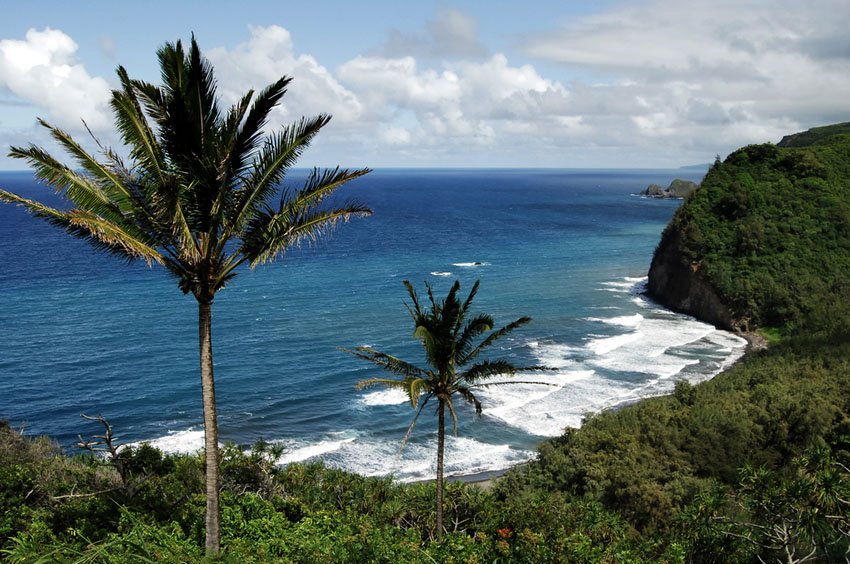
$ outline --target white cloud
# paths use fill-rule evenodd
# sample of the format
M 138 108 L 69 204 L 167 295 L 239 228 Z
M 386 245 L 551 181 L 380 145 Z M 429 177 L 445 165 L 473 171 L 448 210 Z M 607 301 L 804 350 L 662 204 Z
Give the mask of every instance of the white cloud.
M 388 40 L 382 51 L 382 55 L 389 58 L 397 58 L 403 56 L 415 56 L 445 58 L 472 58 L 485 56 L 489 50 L 480 42 L 476 18 L 458 10 L 448 9 L 440 12 L 435 20 L 427 22 L 423 33 L 403 33 L 397 30 L 392 31 Z
M 393 32 L 382 50 L 353 54 L 337 68 L 328 68 L 310 54 L 299 52 L 288 30 L 280 26 L 252 27 L 245 41 L 231 48 L 219 47 L 205 52 L 215 69 L 224 103 L 232 103 L 249 88 L 260 89 L 284 74 L 295 78 L 271 127 L 277 127 L 301 116 L 327 112 L 335 116 L 306 162 L 426 166 L 661 166 L 708 161 L 745 143 L 778 140 L 782 135 L 816 125 L 850 120 L 850 37 L 844 28 L 850 19 L 850 4 L 845 0 L 777 1 L 773 2 L 718 0 L 709 4 L 692 0 L 637 0 L 569 21 L 563 28 L 526 37 L 523 65 L 514 54 L 492 53 L 482 44 L 473 16 L 446 9 L 414 35 Z M 77 45 L 61 30 L 30 31 L 25 41 L 0 40 L 0 85 L 22 102 L 28 102 L 62 126 L 77 125 L 81 116 L 98 128 L 108 125 L 108 86 L 102 78 L 91 77 L 76 59 Z
M 6 89 L 19 99 L 46 111 L 48 120 L 64 128 L 78 130 L 82 129 L 81 118 L 95 131 L 104 130 L 111 122 L 109 109 L 110 89 L 108 84 L 103 78 L 90 76 L 84 66 L 75 60 L 77 45 L 70 37 L 61 31 L 48 28 L 42 31 L 31 29 L 27 32 L 25 40 L 5 39 L 0 42 L 0 88 Z
M 369 115 L 375 120 L 393 120 L 400 114 L 408 115 L 408 124 L 420 133 L 420 137 L 443 145 L 490 144 L 498 139 L 502 128 L 516 127 L 515 120 L 537 122 L 546 117 L 544 109 L 562 106 L 568 95 L 563 85 L 542 78 L 531 66 L 511 67 L 504 55 L 497 54 L 482 62 L 465 61 L 445 65 L 441 71 L 430 69 L 420 70 L 412 57 L 397 58 L 359 57 L 339 67 L 338 75 L 372 111 Z
M 727 152 L 744 143 L 778 140 L 783 134 L 813 126 L 850 120 L 850 45 L 844 23 L 850 20 L 850 5 L 844 0 L 816 0 L 804 3 L 788 0 L 769 2 L 653 0 L 621 6 L 570 22 L 565 28 L 528 38 L 525 48 L 528 55 L 562 64 L 565 69 L 580 70 L 602 80 L 595 88 L 572 84 L 572 105 L 594 129 L 597 140 L 619 142 L 608 117 L 621 116 L 620 130 L 634 137 L 628 144 L 661 154 L 680 146 L 680 152 Z
M 414 58 L 408 57 L 394 59 L 371 57 L 358 57 L 340 66 L 338 70 L 339 77 L 362 97 L 373 111 L 373 115 L 381 113 L 384 107 L 437 110 L 448 104 L 455 104 L 459 98 L 460 94 L 457 75 L 449 71 L 438 72 L 431 69 L 420 71 Z
M 401 146 L 408 145 L 411 141 L 412 135 L 406 128 L 389 126 L 380 128 L 378 134 L 381 141 L 388 145 L 396 145 Z
M 329 113 L 333 116 L 333 127 L 337 129 L 357 122 L 363 110 L 360 103 L 354 95 L 340 84 L 333 75 L 312 56 L 304 54 L 296 55 L 289 30 L 274 25 L 266 27 L 250 27 L 250 40 L 238 45 L 232 51 L 219 47 L 204 53 L 213 64 L 220 84 L 219 92 L 227 103 L 235 103 L 250 87 L 259 90 L 284 75 L 294 77 L 287 94 L 278 110 L 278 117 L 283 124 L 305 115 Z

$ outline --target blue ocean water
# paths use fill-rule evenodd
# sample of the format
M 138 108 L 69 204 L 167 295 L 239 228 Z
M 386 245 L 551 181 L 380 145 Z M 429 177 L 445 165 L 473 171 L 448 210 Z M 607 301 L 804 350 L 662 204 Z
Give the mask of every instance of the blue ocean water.
M 434 475 L 435 417 L 427 409 L 403 453 L 397 448 L 414 413 L 402 395 L 379 389 L 355 390 L 357 380 L 381 374 L 338 348 L 366 345 L 418 362 L 422 359 L 404 304 L 404 278 L 421 290 L 427 280 L 441 296 L 457 278 L 465 291 L 481 279 L 474 309 L 492 314 L 499 326 L 526 314 L 535 320 L 492 350 L 518 364 L 544 364 L 560 370 L 534 375 L 551 386 L 524 384 L 484 393 L 484 416 L 477 419 L 471 409 L 461 408 L 459 435 L 448 440 L 447 472 L 460 474 L 500 469 L 533 456 L 536 443 L 580 422 L 585 414 L 647 396 L 669 392 L 677 379 L 697 381 L 710 377 L 741 355 L 743 340 L 652 304 L 640 294 L 654 247 L 679 202 L 633 196 L 651 182 L 665 185 L 675 177 L 699 180 L 701 171 L 675 170 L 378 170 L 343 189 L 343 195 L 373 207 L 374 217 L 353 220 L 319 243 L 293 250 L 277 263 L 242 272 L 214 301 L 213 340 L 222 439 L 248 444 L 260 438 L 285 445 L 283 462 L 316 458 L 360 473 L 410 480 Z M 163 269 L 130 264 L 91 251 L 88 246 L 10 206 L 0 208 L 0 416 L 30 434 L 50 434 L 66 447 L 99 430 L 80 418 L 80 413 L 105 415 L 123 442 L 150 440 L 167 450 L 190 451 L 202 445 L 196 302 L 182 293 Z M 51 202 L 50 190 L 34 183 L 30 173 L 0 173 L 0 187 Z

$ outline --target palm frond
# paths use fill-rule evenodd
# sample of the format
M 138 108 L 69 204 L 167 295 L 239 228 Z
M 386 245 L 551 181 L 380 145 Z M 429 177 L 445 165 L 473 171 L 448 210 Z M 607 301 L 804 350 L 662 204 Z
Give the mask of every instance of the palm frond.
M 113 189 L 120 195 L 127 196 L 119 179 L 112 170 L 105 166 L 89 153 L 66 132 L 50 124 L 43 120 L 39 119 L 39 123 L 48 130 L 51 136 L 79 165 L 84 170 L 90 174 L 100 182 L 104 189 Z
M 63 164 L 39 147 L 32 145 L 27 148 L 12 147 L 8 156 L 26 160 L 34 170 L 36 178 L 51 186 L 59 193 L 73 203 L 85 209 L 93 209 L 112 204 L 107 195 L 98 184 L 74 171 Z
M 341 186 L 372 171 L 368 168 L 352 170 L 337 168 L 324 170 L 314 169 L 306 181 L 303 188 L 289 202 L 281 197 L 281 209 L 300 209 L 315 206 Z
M 218 135 L 217 145 L 221 147 L 222 155 L 217 159 L 219 164 L 219 175 L 221 179 L 238 177 L 248 167 L 253 163 L 252 157 L 255 148 L 249 144 L 245 144 L 245 140 L 240 135 L 240 127 L 245 117 L 254 94 L 254 90 L 250 90 L 237 102 L 231 106 L 222 122 Z
M 0 201 L 7 203 L 18 205 L 25 208 L 30 213 L 35 216 L 55 223 L 56 226 L 65 227 L 71 224 L 66 212 L 44 205 L 39 202 L 27 199 L 6 190 L 0 189 Z
M 96 215 L 84 210 L 75 209 L 66 213 L 71 225 L 84 230 L 89 233 L 91 237 L 108 249 L 116 253 L 125 255 L 129 258 L 136 258 L 143 259 L 149 267 L 152 262 L 163 263 L 162 256 L 159 251 L 149 245 L 125 228 Z
M 468 387 L 471 389 L 481 389 L 495 386 L 510 385 L 523 384 L 559 387 L 557 383 L 543 382 L 536 380 L 507 380 L 503 381 L 485 381 Z M 519 371 L 523 372 L 528 371 L 535 367 L 522 367 Z M 550 368 L 546 367 L 542 367 L 541 370 L 553 370 Z
M 239 251 L 250 263 L 251 267 L 273 261 L 279 255 L 283 255 L 288 248 L 306 241 L 314 241 L 320 236 L 332 230 L 340 221 L 347 222 L 352 216 L 365 217 L 372 211 L 362 205 L 352 204 L 337 209 L 308 212 L 292 215 L 277 213 L 256 215 L 247 226 Z
M 464 382 L 470 385 L 475 385 L 489 378 L 501 375 L 512 376 L 520 372 L 552 370 L 543 366 L 530 366 L 518 367 L 505 360 L 499 360 L 489 361 L 490 360 L 477 363 L 461 373 L 457 377 L 457 382 Z
M 55 188 L 75 204 L 83 208 L 105 214 L 133 209 L 135 202 L 132 194 L 126 190 L 119 173 L 99 161 L 85 150 L 67 133 L 39 119 L 40 124 L 48 130 L 50 134 L 74 159 L 89 176 L 85 177 L 69 168 L 42 149 L 33 145 L 28 148 L 11 147 L 9 155 L 14 158 L 20 158 L 28 161 L 35 171 L 36 177 Z
M 421 403 L 419 408 L 411 423 L 406 432 L 400 444 L 399 452 L 401 452 L 404 448 L 407 443 L 422 412 L 433 396 L 430 392 Z
M 204 144 L 213 140 L 209 135 L 215 135 L 219 128 L 220 114 L 216 93 L 217 87 L 213 67 L 206 58 L 202 55 L 194 34 L 191 39 L 190 51 L 188 61 L 189 79 L 188 83 L 190 87 L 187 91 L 187 101 L 195 114 L 194 122 L 202 127 L 200 138 Z
M 476 280 L 469 294 L 462 307 L 464 314 L 467 313 L 477 293 L 480 286 L 480 280 Z
M 465 386 L 456 386 L 455 390 L 463 399 L 474 406 L 476 413 L 476 415 L 481 416 L 482 412 L 482 405 L 480 401 L 476 397 L 471 389 Z
M 176 237 L 178 246 L 178 252 L 181 262 L 192 264 L 197 264 L 201 260 L 202 254 L 199 242 L 195 237 L 184 213 L 179 200 L 175 198 L 171 217 L 171 221 L 173 232 Z
M 130 79 L 130 85 L 138 98 L 145 111 L 158 126 L 167 121 L 168 111 L 168 105 L 165 88 L 160 88 L 150 83 L 136 79 Z
M 531 318 L 526 316 L 518 319 L 492 333 L 477 346 L 470 350 L 468 354 L 464 355 L 459 364 L 464 365 L 473 360 L 485 349 L 491 345 L 496 341 L 516 329 L 531 322 Z
M 457 435 L 458 427 L 458 419 L 450 396 L 444 400 L 445 404 L 448 408 L 452 421 L 453 425 L 452 429 L 455 436 Z
M 292 81 L 290 77 L 284 76 L 265 88 L 256 96 L 250 110 L 242 123 L 231 150 L 230 166 L 234 175 L 240 175 L 250 163 L 245 157 L 255 150 L 258 142 L 262 137 L 263 129 L 267 122 L 268 117 L 273 108 L 278 104 L 286 92 L 288 84 Z
M 456 338 L 458 332 L 464 321 L 466 313 L 457 297 L 457 293 L 460 289 L 460 281 L 456 279 L 447 296 L 443 301 L 442 308 L 442 313 L 443 319 L 454 338 Z M 477 291 L 477 288 L 472 289 Z
M 247 177 L 243 186 L 235 195 L 235 203 L 228 222 L 236 231 L 247 223 L 248 218 L 255 214 L 260 207 L 268 204 L 269 197 L 277 191 L 277 187 L 287 170 L 294 164 L 316 135 L 330 120 L 329 116 L 322 114 L 309 119 L 304 118 L 280 132 L 269 136 L 254 162 L 253 170 Z
M 357 357 L 370 362 L 394 374 L 406 377 L 422 377 L 428 374 L 424 370 L 410 363 L 391 355 L 377 351 L 368 347 L 358 347 L 354 349 L 341 348 L 342 351 L 349 353 Z
M 467 356 L 474 347 L 474 340 L 480 335 L 493 329 L 493 320 L 491 316 L 487 314 L 478 314 L 467 321 L 461 334 L 457 341 L 455 356 L 455 360 L 459 365 L 463 365 Z
M 407 290 L 413 304 L 412 308 L 405 302 L 405 306 L 414 322 L 418 324 L 417 320 L 422 314 L 420 303 L 416 292 L 409 280 L 403 280 L 403 284 Z
M 130 147 L 130 156 L 136 165 L 142 169 L 147 174 L 161 181 L 163 178 L 164 156 L 153 132 L 146 120 L 133 83 L 129 77 L 125 68 L 119 65 L 117 73 L 123 90 L 113 90 L 111 103 L 115 116 L 118 129 L 126 146 Z
M 360 381 L 354 386 L 358 389 L 364 389 L 379 385 L 403 391 L 408 397 L 411 407 L 415 408 L 422 394 L 426 394 L 432 392 L 430 379 L 411 376 L 407 376 L 400 380 L 380 378 L 372 378 Z
M 61 228 L 73 236 L 86 240 L 97 249 L 120 255 L 130 260 L 138 258 L 145 260 L 148 265 L 152 262 L 163 263 L 163 259 L 160 253 L 142 240 L 118 226 L 85 210 L 75 209 L 68 211 L 61 211 L 4 190 L 0 190 L 0 201 L 22 206 L 30 213 L 36 217 L 44 219 L 53 225 Z

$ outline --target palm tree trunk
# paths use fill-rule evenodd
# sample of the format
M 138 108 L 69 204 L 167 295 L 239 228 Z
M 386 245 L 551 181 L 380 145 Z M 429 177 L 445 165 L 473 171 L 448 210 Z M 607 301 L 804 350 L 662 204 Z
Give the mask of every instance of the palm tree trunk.
M 443 530 L 443 482 L 444 460 L 445 434 L 445 404 L 443 399 L 440 398 L 438 412 L 438 434 L 437 457 L 436 499 L 436 540 L 441 543 Z
M 206 472 L 206 554 L 210 556 L 219 553 L 220 543 L 219 496 L 219 468 L 218 435 L 212 348 L 211 325 L 211 301 L 199 300 L 199 331 L 200 361 L 203 405 L 205 440 Z

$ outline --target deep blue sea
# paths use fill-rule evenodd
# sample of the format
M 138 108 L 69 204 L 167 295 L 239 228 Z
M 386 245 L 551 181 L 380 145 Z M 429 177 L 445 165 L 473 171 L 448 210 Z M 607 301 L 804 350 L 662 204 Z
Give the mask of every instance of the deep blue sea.
M 678 378 L 696 382 L 710 377 L 742 355 L 743 340 L 657 306 L 641 295 L 651 257 L 663 228 L 681 202 L 633 196 L 651 182 L 666 185 L 674 178 L 701 179 L 702 171 L 680 170 L 379 170 L 345 187 L 340 193 L 373 207 L 374 217 L 351 221 L 317 244 L 295 249 L 274 264 L 243 271 L 215 300 L 213 314 L 214 352 L 221 437 L 244 445 L 259 439 L 281 442 L 287 449 L 281 462 L 315 459 L 361 473 L 410 480 L 433 476 L 436 418 L 426 409 L 406 449 L 399 454 L 399 444 L 414 414 L 403 395 L 379 389 L 355 390 L 357 380 L 382 374 L 338 348 L 368 345 L 419 363 L 422 358 L 405 306 L 404 278 L 422 291 L 427 280 L 441 296 L 457 278 L 466 292 L 476 279 L 482 282 L 473 309 L 492 314 L 499 326 L 527 314 L 535 321 L 494 346 L 490 358 L 506 357 L 518 364 L 543 364 L 559 370 L 534 376 L 555 386 L 523 384 L 482 393 L 484 416 L 461 406 L 459 435 L 447 441 L 447 474 L 465 474 L 501 469 L 534 456 L 535 444 L 580 423 L 584 415 L 643 397 L 669 392 Z M 169 451 L 190 451 L 202 445 L 196 304 L 162 268 L 131 264 L 103 255 L 12 206 L 1 205 L 0 216 L 0 417 L 29 434 L 50 434 L 71 451 L 77 438 L 101 431 L 79 414 L 102 414 L 110 420 L 121 442 L 151 441 Z M 0 187 L 54 203 L 50 190 L 34 183 L 30 173 L 0 173 Z

